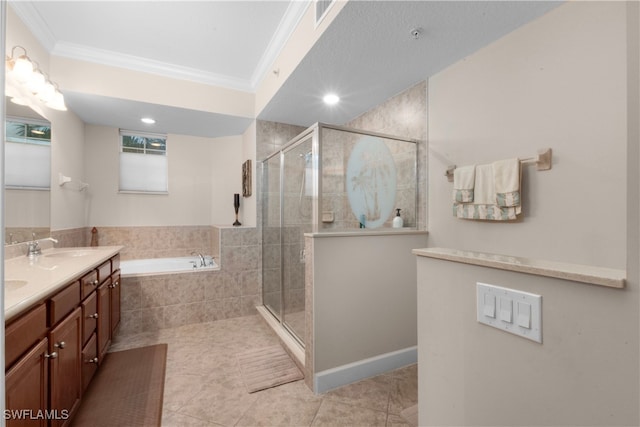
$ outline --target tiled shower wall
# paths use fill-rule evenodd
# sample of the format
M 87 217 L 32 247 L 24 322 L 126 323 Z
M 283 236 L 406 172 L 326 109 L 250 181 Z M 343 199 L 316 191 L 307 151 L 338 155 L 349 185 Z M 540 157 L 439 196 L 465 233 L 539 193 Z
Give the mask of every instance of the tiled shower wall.
M 427 81 L 422 81 L 358 117 L 345 124 L 347 126 L 359 129 L 384 133 L 419 140 L 418 147 L 418 215 L 417 226 L 419 230 L 426 230 L 427 226 L 427 101 Z
M 267 206 L 264 201 L 266 197 L 277 197 L 279 193 L 279 171 L 271 170 L 268 178 L 262 176 L 260 163 L 268 156 L 281 148 L 307 128 L 303 127 L 257 120 L 257 180 L 258 214 L 257 223 L 262 225 L 265 220 L 263 232 L 264 236 L 263 254 L 264 270 L 264 303 L 274 308 L 279 309 L 282 295 L 281 288 L 281 262 L 280 251 L 281 245 L 279 225 L 280 219 L 279 205 L 272 203 Z M 285 274 L 292 279 L 284 296 L 287 312 L 304 310 L 304 282 L 300 272 L 302 271 L 298 262 L 302 239 L 302 232 L 296 227 L 296 231 L 285 231 L 285 243 L 284 252 L 288 254 L 295 253 L 295 263 L 285 263 Z M 265 178 L 272 183 L 271 189 L 266 188 Z

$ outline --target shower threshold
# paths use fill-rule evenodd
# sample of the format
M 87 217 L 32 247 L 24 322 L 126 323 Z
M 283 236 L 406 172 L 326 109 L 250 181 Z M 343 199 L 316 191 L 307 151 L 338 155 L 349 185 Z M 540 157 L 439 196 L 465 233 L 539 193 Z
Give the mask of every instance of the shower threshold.
M 259 314 L 263 319 L 274 331 L 284 346 L 287 351 L 293 358 L 296 363 L 304 373 L 305 359 L 305 353 L 304 349 L 301 345 L 282 324 L 278 322 L 265 306 L 255 306 Z

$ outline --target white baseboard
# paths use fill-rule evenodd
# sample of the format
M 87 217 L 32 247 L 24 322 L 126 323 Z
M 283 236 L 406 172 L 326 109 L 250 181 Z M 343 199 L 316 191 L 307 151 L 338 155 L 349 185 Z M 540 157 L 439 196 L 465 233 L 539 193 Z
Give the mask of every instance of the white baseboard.
M 315 374 L 314 383 L 315 393 L 323 393 L 332 389 L 409 365 L 417 362 L 417 346 L 408 348 L 384 354 L 327 370 Z

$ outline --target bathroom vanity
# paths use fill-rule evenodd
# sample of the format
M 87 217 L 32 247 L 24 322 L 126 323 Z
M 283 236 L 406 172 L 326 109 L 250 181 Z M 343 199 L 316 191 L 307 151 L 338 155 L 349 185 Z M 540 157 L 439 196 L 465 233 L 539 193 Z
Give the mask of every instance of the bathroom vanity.
M 23 256 L 5 260 L 5 323 L 6 345 L 5 362 L 6 406 L 9 416 L 6 425 L 38 425 L 67 426 L 80 405 L 81 398 L 101 364 L 120 321 L 120 246 L 94 248 L 64 248 L 47 250 L 33 257 Z

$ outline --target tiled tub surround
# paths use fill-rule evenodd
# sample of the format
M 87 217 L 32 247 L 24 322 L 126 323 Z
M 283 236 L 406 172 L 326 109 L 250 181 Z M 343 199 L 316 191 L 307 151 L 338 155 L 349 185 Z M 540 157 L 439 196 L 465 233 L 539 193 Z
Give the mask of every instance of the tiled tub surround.
M 208 227 L 207 236 L 219 236 L 219 241 L 210 246 L 220 245 L 219 271 L 193 271 L 177 274 L 126 276 L 122 278 L 122 292 L 123 296 L 121 333 L 125 335 L 229 318 L 255 314 L 255 307 L 262 304 L 261 291 L 260 256 L 260 235 L 256 228 L 228 227 Z
M 211 255 L 218 258 L 219 252 L 215 227 L 209 226 L 157 226 L 135 227 L 103 227 L 97 226 L 98 242 L 99 246 L 116 244 L 125 246 L 121 256 L 123 260 L 134 259 L 162 258 L 188 256 L 195 252 Z M 89 240 L 92 234 L 89 233 Z

